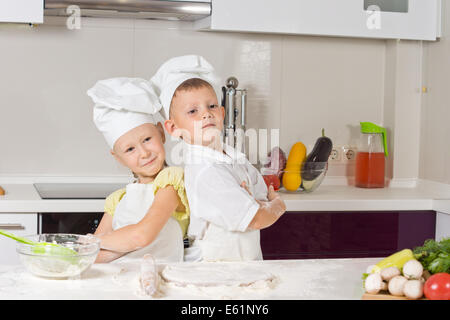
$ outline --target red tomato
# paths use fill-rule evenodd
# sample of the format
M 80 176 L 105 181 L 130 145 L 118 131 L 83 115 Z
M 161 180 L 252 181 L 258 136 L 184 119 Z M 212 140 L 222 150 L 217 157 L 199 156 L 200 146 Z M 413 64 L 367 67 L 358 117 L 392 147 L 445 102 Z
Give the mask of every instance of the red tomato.
M 264 175 L 263 178 L 268 188 L 271 185 L 273 185 L 275 191 L 278 190 L 279 190 L 281 184 L 279 178 L 276 176 L 278 175 Z
M 424 293 L 426 297 L 431 300 L 450 300 L 450 273 L 438 273 L 433 275 L 425 282 L 424 287 Z

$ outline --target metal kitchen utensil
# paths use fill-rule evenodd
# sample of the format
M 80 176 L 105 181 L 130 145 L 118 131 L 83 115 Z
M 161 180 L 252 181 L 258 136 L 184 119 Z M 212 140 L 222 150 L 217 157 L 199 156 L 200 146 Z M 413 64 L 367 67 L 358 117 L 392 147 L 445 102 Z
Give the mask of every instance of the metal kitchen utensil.
M 238 89 L 239 81 L 234 77 L 229 77 L 226 82 L 226 87 L 222 87 L 222 105 L 225 109 L 225 118 L 224 122 L 225 130 L 224 135 L 225 143 L 245 153 L 246 149 L 244 135 L 245 137 L 246 123 L 246 119 L 247 89 Z M 236 101 L 238 96 L 240 96 L 240 103 Z
M 72 256 L 77 254 L 77 252 L 70 248 L 57 244 L 46 242 L 36 242 L 23 237 L 18 236 L 4 230 L 0 230 L 0 235 L 8 237 L 21 243 L 27 244 L 33 246 L 31 251 L 35 254 L 43 254 L 65 256 Z

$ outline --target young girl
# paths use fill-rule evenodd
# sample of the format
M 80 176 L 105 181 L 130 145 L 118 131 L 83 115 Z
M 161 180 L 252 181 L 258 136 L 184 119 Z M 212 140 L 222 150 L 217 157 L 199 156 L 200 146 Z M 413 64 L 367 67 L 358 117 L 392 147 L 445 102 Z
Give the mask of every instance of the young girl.
M 172 262 L 183 261 L 184 239 L 189 221 L 189 209 L 183 183 L 183 169 L 178 167 L 166 167 L 164 146 L 165 136 L 161 123 L 156 120 L 160 107 L 159 100 L 148 81 L 135 78 L 114 78 L 99 81 L 87 92 L 94 102 L 94 121 L 97 127 L 103 134 L 111 149 L 111 153 L 117 161 L 131 170 L 137 180 L 107 197 L 105 204 L 105 213 L 94 235 L 101 239 L 101 249 L 96 262 L 109 262 L 122 256 L 141 258 L 144 254 L 151 253 L 157 262 Z

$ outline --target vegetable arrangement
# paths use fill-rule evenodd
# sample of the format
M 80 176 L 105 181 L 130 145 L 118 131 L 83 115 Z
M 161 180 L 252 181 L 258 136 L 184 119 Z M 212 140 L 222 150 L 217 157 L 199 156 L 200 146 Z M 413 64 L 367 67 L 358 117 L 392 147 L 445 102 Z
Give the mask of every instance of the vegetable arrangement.
M 424 296 L 431 300 L 450 300 L 450 238 L 446 238 L 438 242 L 431 239 L 425 241 L 423 246 L 417 247 L 413 250 L 405 249 L 394 254 L 382 260 L 374 266 L 370 266 L 365 274 L 363 274 L 363 279 L 365 291 L 370 294 L 377 294 L 384 291 L 396 296 L 405 296 L 409 299 L 419 299 Z
M 295 191 L 301 188 L 306 191 L 311 191 L 320 183 L 319 179 L 323 176 L 326 169 L 327 162 L 332 149 L 332 143 L 331 139 L 325 136 L 324 129 L 322 129 L 322 136 L 318 138 L 312 151 L 307 156 L 307 150 L 305 145 L 301 142 L 297 142 L 292 146 L 287 159 L 285 153 L 278 147 L 273 148 L 268 155 L 268 161 L 264 168 L 270 168 L 270 170 L 263 170 L 267 173 L 262 175 L 268 187 L 273 184 L 275 191 L 282 185 L 287 191 Z
M 443 272 L 450 273 L 450 237 L 437 242 L 431 239 L 425 241 L 423 246 L 418 247 L 414 248 L 413 252 L 415 258 L 421 262 L 425 269 L 429 271 L 431 274 Z

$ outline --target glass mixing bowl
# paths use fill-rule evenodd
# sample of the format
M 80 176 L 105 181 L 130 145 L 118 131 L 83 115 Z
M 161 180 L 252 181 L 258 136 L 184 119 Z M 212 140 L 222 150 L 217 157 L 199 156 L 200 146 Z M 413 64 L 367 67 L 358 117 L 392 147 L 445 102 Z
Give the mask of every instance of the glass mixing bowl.
M 86 270 L 94 263 L 100 249 L 100 240 L 92 236 L 73 234 L 41 234 L 26 237 L 34 242 L 44 242 L 57 244 L 74 250 L 73 254 L 59 254 L 54 250 L 50 250 L 50 247 L 43 252 L 40 250 L 36 250 L 36 245 L 33 245 L 17 242 L 16 250 L 22 262 L 29 272 L 36 276 L 48 278 L 63 278 L 76 277 Z

